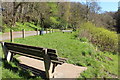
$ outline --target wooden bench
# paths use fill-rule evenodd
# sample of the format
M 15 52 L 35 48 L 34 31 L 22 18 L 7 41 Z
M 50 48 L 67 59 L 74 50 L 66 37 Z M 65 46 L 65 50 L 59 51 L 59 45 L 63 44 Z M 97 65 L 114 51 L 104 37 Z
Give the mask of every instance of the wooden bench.
M 1 42 L 3 49 L 4 55 L 5 53 L 5 58 L 8 62 L 12 60 L 14 54 L 17 54 L 29 57 L 40 60 L 43 60 L 44 62 L 46 77 L 47 79 L 52 78 L 54 77 L 53 73 L 54 73 L 55 68 L 59 63 L 60 65 L 66 62 L 66 59 L 64 58 L 57 57 L 59 56 L 56 54 L 58 52 L 54 49 L 51 49 L 39 47 L 25 45 L 21 44 L 11 43 L 5 42 Z M 53 64 L 53 66 L 50 65 Z

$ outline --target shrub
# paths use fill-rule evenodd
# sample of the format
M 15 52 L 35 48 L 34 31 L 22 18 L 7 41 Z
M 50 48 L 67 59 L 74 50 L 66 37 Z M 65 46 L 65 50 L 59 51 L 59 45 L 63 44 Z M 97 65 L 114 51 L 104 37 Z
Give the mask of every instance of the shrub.
M 89 41 L 90 41 L 95 45 L 98 47 L 99 47 L 99 49 L 103 51 L 118 52 L 118 36 L 116 32 L 110 31 L 106 29 L 101 27 L 97 27 L 91 23 L 89 22 L 85 23 L 84 23 L 80 29 L 79 32 L 79 37 L 82 38 L 80 37 L 85 37 L 89 39 Z

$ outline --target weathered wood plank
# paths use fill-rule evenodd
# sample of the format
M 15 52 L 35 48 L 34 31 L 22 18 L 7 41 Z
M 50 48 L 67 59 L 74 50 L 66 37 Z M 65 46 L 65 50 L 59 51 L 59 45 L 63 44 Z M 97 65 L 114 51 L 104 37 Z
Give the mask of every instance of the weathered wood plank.
M 47 49 L 48 52 L 57 53 L 57 50 L 53 49 Z
M 40 47 L 30 46 L 21 44 L 15 43 L 13 43 L 5 42 L 6 47 L 8 45 L 16 46 L 15 45 L 19 47 L 21 46 L 25 48 L 26 47 L 30 47 L 28 48 L 35 49 L 42 50 L 44 48 Z
M 15 46 L 7 46 L 7 49 L 13 51 L 20 52 L 26 54 L 28 54 L 36 56 L 43 57 L 42 50 L 40 50 L 30 49 L 26 47 L 26 48 Z
M 12 52 L 15 51 L 13 52 L 20 53 L 24 53 L 26 55 L 32 55 L 38 57 L 43 57 L 44 56 L 43 51 L 44 47 L 43 49 L 42 47 L 37 47 L 20 44 L 12 43 L 5 42 L 5 46 L 8 47 L 6 48 Z M 60 58 L 62 59 L 58 58 L 58 57 L 56 53 L 57 53 L 57 50 L 53 49 L 50 49 L 45 48 L 46 49 L 47 49 L 47 53 L 51 60 L 58 61 L 62 62 L 63 63 L 67 60 Z
M 13 51 L 9 51 L 12 53 L 25 56 L 28 57 L 36 59 L 41 60 L 43 61 L 43 57 L 40 57 L 31 55 L 18 52 Z M 60 66 L 63 62 L 58 61 L 54 60 L 51 60 L 52 63 L 60 64 Z
M 13 50 L 14 51 L 23 53 L 28 54 L 39 56 L 40 54 L 41 51 L 42 52 L 43 48 L 39 47 L 36 47 L 24 45 L 13 43 L 5 43 L 5 45 L 9 50 Z M 55 55 L 56 50 L 50 49 L 48 49 L 48 53 L 50 56 L 54 56 L 57 57 L 56 53 Z M 43 54 L 41 52 L 41 54 L 42 56 Z

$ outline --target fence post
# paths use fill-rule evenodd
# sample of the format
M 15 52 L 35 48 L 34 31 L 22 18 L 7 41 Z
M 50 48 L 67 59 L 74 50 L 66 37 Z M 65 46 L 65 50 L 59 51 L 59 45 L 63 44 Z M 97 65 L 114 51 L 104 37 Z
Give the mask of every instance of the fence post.
M 51 27 L 50 29 L 50 34 L 51 32 Z
M 36 31 L 37 35 L 39 35 L 38 30 L 37 28 Z
M 22 29 L 22 37 L 25 38 L 25 29 Z
M 39 35 L 41 35 L 41 30 L 39 28 Z
M 51 28 L 51 32 L 52 34 L 52 30 Z
M 14 41 L 13 34 L 13 30 L 10 29 L 10 41 L 13 42 Z
M 47 27 L 46 29 L 46 35 L 47 33 Z

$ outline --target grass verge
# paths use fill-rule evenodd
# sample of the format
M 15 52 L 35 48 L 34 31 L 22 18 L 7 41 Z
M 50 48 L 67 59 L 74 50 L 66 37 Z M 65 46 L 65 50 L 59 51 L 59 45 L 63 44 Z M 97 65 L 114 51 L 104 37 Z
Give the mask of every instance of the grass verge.
M 118 75 L 118 56 L 117 54 L 113 54 L 109 52 L 102 52 L 98 50 L 90 43 L 86 40 L 84 40 L 84 42 L 77 39 L 76 40 L 75 33 L 67 33 L 55 32 L 57 33 L 48 34 L 41 36 L 33 36 L 27 37 L 24 39 L 18 38 L 20 39 L 15 39 L 15 43 L 19 43 L 33 46 L 37 46 L 49 48 L 57 49 L 58 53 L 59 56 L 61 57 L 68 58 L 68 63 L 69 63 L 80 66 L 84 66 L 88 68 L 88 70 L 87 70 L 80 75 L 80 78 L 116 78 Z M 86 41 L 88 42 L 85 42 Z

